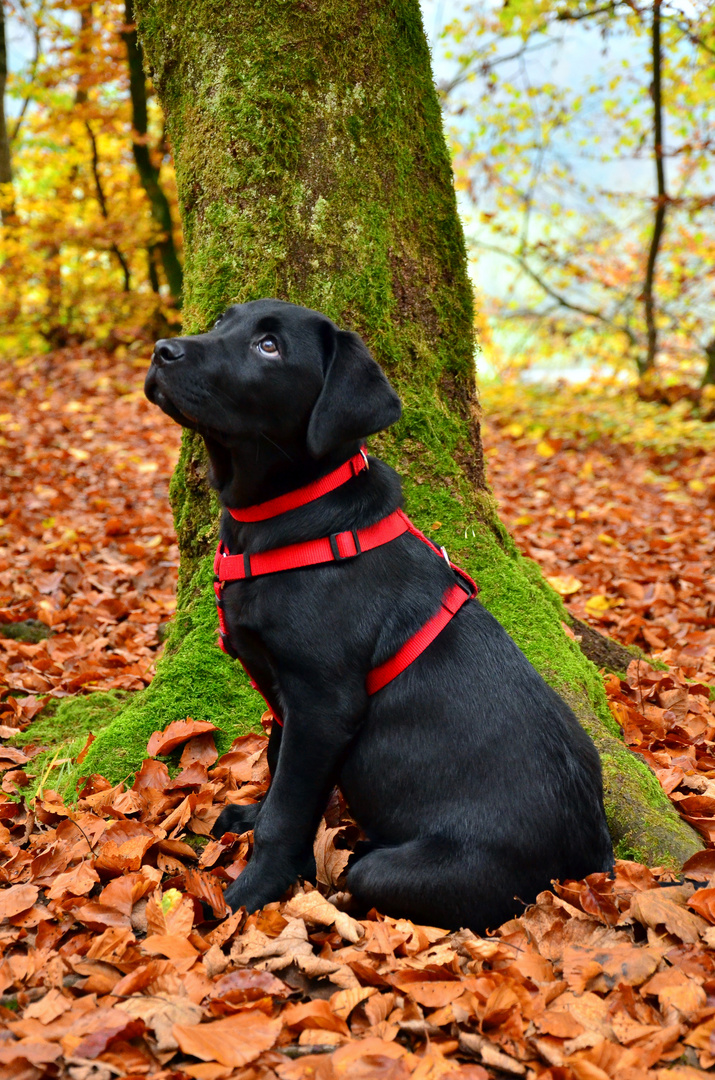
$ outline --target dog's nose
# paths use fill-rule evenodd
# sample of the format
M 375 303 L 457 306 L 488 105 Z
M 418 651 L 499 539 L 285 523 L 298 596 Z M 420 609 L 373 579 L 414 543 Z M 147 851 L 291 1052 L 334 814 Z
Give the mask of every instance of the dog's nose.
M 185 355 L 183 346 L 180 338 L 173 339 L 164 339 L 157 341 L 154 347 L 153 355 L 152 359 L 157 366 L 161 366 L 181 360 Z

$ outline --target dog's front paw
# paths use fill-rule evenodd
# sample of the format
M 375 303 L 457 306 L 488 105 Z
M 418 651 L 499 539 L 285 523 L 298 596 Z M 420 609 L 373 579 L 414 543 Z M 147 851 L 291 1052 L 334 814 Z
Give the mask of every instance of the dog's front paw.
M 253 829 L 260 809 L 261 803 L 242 805 L 229 805 L 223 808 L 212 829 L 212 835 L 219 839 L 227 832 L 233 832 L 239 834 Z
M 229 885 L 224 892 L 224 899 L 232 912 L 236 912 L 241 907 L 245 908 L 248 914 L 261 909 L 268 901 L 264 890 L 252 888 L 242 874 L 238 879 Z

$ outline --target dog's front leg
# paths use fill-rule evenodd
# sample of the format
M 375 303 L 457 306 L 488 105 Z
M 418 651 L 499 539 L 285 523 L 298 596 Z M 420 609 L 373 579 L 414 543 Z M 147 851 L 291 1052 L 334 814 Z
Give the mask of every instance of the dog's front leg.
M 260 802 L 249 804 L 230 804 L 225 806 L 214 824 L 212 831 L 213 836 L 220 839 L 226 832 L 242 833 L 254 829 L 258 815 L 265 803 L 265 796 Z M 282 738 L 282 726 L 275 722 L 272 727 L 267 750 L 267 757 L 269 770 L 271 777 L 275 776 Z
M 243 906 L 252 912 L 277 899 L 303 874 L 311 858 L 313 843 L 319 820 L 335 782 L 343 755 L 354 734 L 354 725 L 339 721 L 340 711 L 317 710 L 313 700 L 310 711 L 292 710 L 286 716 L 276 771 L 255 825 L 253 855 L 246 869 L 226 891 L 225 899 L 234 911 Z

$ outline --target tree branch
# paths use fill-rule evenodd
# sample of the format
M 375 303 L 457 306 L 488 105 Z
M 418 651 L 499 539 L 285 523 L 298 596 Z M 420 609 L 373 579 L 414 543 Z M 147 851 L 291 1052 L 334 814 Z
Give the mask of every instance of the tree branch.
M 522 58 L 526 55 L 551 47 L 558 42 L 551 40 L 547 40 L 528 47 L 528 40 L 515 52 L 489 60 L 485 58 L 478 60 L 471 60 L 467 66 L 450 81 L 438 83 L 438 90 L 440 94 L 446 97 L 466 81 L 470 76 L 478 71 L 483 74 L 504 63 Z
M 557 21 L 566 22 L 564 21 L 574 22 L 581 21 L 602 14 L 613 14 L 620 5 L 617 0 L 598 8 L 594 8 L 584 12 L 570 12 L 564 9 L 556 13 L 556 17 Z
M 571 302 L 546 282 L 526 261 L 524 257 L 494 245 L 477 241 L 478 246 L 507 258 L 515 263 L 549 296 L 564 308 L 595 319 L 625 335 L 632 346 L 636 346 L 638 342 L 634 334 L 628 327 L 615 323 L 600 311 Z

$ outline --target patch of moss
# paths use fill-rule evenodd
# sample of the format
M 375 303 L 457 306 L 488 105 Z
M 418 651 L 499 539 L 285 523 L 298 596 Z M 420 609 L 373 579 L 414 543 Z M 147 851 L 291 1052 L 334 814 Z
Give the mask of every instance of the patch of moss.
M 13 740 L 14 745 L 40 744 L 51 749 L 67 744 L 68 740 L 86 739 L 89 733 L 94 732 L 110 723 L 130 695 L 117 691 L 95 691 L 86 694 L 59 699 L 51 699 L 29 728 L 17 735 Z
M 36 619 L 27 619 L 19 622 L 0 624 L 0 636 L 27 643 L 35 644 L 50 637 L 52 632 L 49 626 Z
M 95 734 L 112 722 L 131 695 L 116 691 L 95 691 L 86 694 L 60 699 L 51 699 L 29 728 L 17 735 L 12 741 L 14 745 L 21 747 L 29 744 L 40 745 L 47 748 L 32 758 L 25 770 L 31 780 L 29 788 L 25 790 L 25 794 L 33 794 L 41 778 L 47 774 L 45 786 L 57 787 L 67 783 L 72 773 L 72 763 L 83 748 L 90 733 Z
M 616 847 L 619 857 L 628 857 L 652 865 L 657 862 L 677 871 L 692 854 L 703 846 L 694 832 L 679 816 L 667 799 L 657 779 L 641 760 L 615 739 L 609 744 L 599 741 L 604 782 L 604 798 L 611 831 Z

